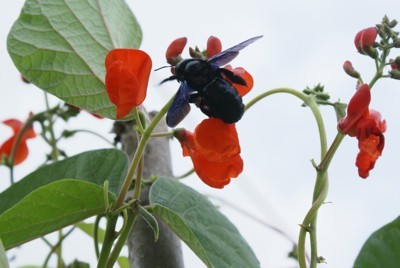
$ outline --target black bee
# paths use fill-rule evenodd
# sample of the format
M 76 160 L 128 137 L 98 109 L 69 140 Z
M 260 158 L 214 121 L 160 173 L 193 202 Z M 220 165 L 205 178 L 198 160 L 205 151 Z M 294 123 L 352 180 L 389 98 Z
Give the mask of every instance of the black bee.
M 244 105 L 241 97 L 231 83 L 242 85 L 246 85 L 246 83 L 241 77 L 226 69 L 220 67 L 227 64 L 237 56 L 242 49 L 263 36 L 257 36 L 243 42 L 225 50 L 207 59 L 184 59 L 175 66 L 175 74 L 161 82 L 162 83 L 167 81 L 176 80 L 181 83 L 167 115 L 166 120 L 168 127 L 174 127 L 182 121 L 190 111 L 190 103 L 195 103 L 201 110 L 205 114 L 210 117 L 215 117 L 220 119 L 227 123 L 234 123 L 240 120 L 244 112 Z M 225 80 L 225 76 L 229 81 Z

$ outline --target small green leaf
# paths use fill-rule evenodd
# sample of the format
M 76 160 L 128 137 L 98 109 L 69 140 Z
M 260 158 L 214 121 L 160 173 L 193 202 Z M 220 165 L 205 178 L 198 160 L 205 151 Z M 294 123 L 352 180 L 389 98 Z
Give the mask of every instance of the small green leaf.
M 160 178 L 152 186 L 150 192 L 150 202 L 154 208 L 152 212 L 161 218 L 195 253 L 208 267 L 259 267 L 260 265 L 252 250 L 234 225 L 208 200 L 204 196 L 174 179 Z
M 159 228 L 158 223 L 154 216 L 149 212 L 141 206 L 139 206 L 139 211 L 138 209 L 139 214 L 146 222 L 153 231 L 154 235 L 154 239 L 155 243 L 158 239 L 159 237 Z
M 9 53 L 17 68 L 25 78 L 45 91 L 52 94 L 73 105 L 106 117 L 115 119 L 115 107 L 109 100 L 104 87 L 105 71 L 104 61 L 108 52 L 114 48 L 138 48 L 141 42 L 142 34 L 139 24 L 124 0 L 75 0 L 71 1 L 59 0 L 27 0 L 18 19 L 14 24 L 8 36 L 7 44 Z M 129 117 L 133 118 L 132 113 Z
M 399 267 L 400 261 L 400 216 L 398 218 L 373 233 L 368 239 L 363 246 L 360 252 L 355 261 L 354 267 L 357 268 L 372 267 L 376 267 L 395 268 Z
M 8 261 L 4 247 L 1 238 L 0 240 L 0 267 L 4 268 L 8 268 L 9 266 Z
M 122 256 L 118 258 L 118 261 L 117 261 L 120 268 L 128 268 L 130 267 L 129 263 L 129 259 L 127 257 L 123 256 Z
M 0 194 L 0 214 L 14 205 L 31 192 L 40 187 L 55 181 L 67 178 L 73 178 L 94 183 L 103 186 L 105 180 L 109 180 L 109 192 L 118 195 L 127 171 L 128 165 L 128 158 L 122 151 L 114 149 L 103 149 L 101 150 L 89 151 L 40 168 L 27 176 L 10 187 Z
M 105 212 L 103 193 L 103 188 L 95 184 L 74 179 L 66 179 L 54 182 L 39 188 L 29 194 L 12 207 L 4 212 L 0 216 L 0 237 L 2 238 L 5 248 L 8 249 L 67 226 L 83 220 L 89 217 L 100 214 Z M 115 200 L 115 196 L 111 195 L 110 199 Z
M 88 235 L 93 238 L 94 236 L 94 227 L 95 227 L 94 223 L 90 223 L 80 222 L 74 225 L 79 228 L 81 230 Z M 101 243 L 104 241 L 105 233 L 105 231 L 101 228 L 98 225 L 98 242 Z

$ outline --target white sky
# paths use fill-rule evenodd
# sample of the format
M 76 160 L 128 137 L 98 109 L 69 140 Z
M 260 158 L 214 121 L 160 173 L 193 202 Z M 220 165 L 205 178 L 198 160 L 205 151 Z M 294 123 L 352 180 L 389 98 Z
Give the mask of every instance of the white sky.
M 385 14 L 392 18 L 400 19 L 400 2 L 395 0 L 352 1 L 340 0 L 284 0 L 274 1 L 252 0 L 236 2 L 225 0 L 185 1 L 181 0 L 161 1 L 128 1 L 144 32 L 142 48 L 152 56 L 154 68 L 163 66 L 165 49 L 172 40 L 178 37 L 188 36 L 188 45 L 204 47 L 209 35 L 219 36 L 225 49 L 253 36 L 263 34 L 264 38 L 249 46 L 232 62 L 232 66 L 244 66 L 253 76 L 256 82 L 253 91 L 245 98 L 245 102 L 266 90 L 281 87 L 292 87 L 299 90 L 321 82 L 334 100 L 340 99 L 347 103 L 354 92 L 355 81 L 343 73 L 342 63 L 350 59 L 366 80 L 370 81 L 374 66 L 371 60 L 356 53 L 353 41 L 355 34 L 360 30 L 378 23 Z M 243 174 L 223 190 L 210 189 L 194 177 L 184 181 L 204 194 L 221 198 L 254 214 L 268 223 L 280 227 L 296 241 L 300 223 L 309 207 L 315 175 L 309 159 L 315 159 L 318 163 L 319 152 L 317 131 L 313 117 L 308 109 L 300 107 L 301 102 L 288 95 L 270 97 L 251 109 L 237 125 L 240 137 L 245 168 Z M 345 139 L 332 163 L 330 171 L 330 189 L 327 201 L 332 202 L 321 207 L 319 218 L 319 252 L 328 262 L 320 267 L 350 267 L 363 243 L 371 233 L 399 215 L 400 184 L 397 172 L 400 129 L 400 110 L 393 100 L 400 97 L 400 81 L 380 81 L 374 88 L 371 107 L 378 110 L 387 121 L 386 148 L 367 181 L 359 179 L 354 164 L 357 151 L 357 140 L 350 138 Z M 21 0 L 0 2 L 0 79 L 2 86 L 0 90 L 0 120 L 11 118 L 25 119 L 30 111 L 38 112 L 44 109 L 44 99 L 41 90 L 23 84 L 6 51 L 6 37 L 23 4 Z M 294 261 L 285 258 L 292 246 L 284 238 L 217 201 L 216 201 L 253 248 L 263 267 L 297 267 Z M 151 75 L 148 97 L 144 104 L 150 109 L 159 109 L 179 87 L 174 81 L 158 87 L 158 82 L 169 75 L 169 70 L 161 70 Z M 93 263 L 92 242 L 77 235 L 66 241 L 65 254 L 70 261 L 76 257 Z M 45 256 L 46 249 L 41 242 L 34 242 L 12 252 L 19 258 L 12 265 L 41 264 Z M 16 168 L 16 177 L 23 177 L 43 161 L 43 150 L 49 150 L 40 139 L 29 140 L 31 154 L 27 161 Z M 78 138 L 64 143 L 62 148 L 72 155 L 85 150 L 107 147 L 101 140 L 82 134 Z M 110 120 L 98 120 L 82 113 L 79 118 L 69 123 L 68 128 L 90 128 L 112 137 L 109 133 L 112 124 Z M 190 166 L 190 159 L 182 159 L 179 143 L 171 142 L 176 175 L 185 172 Z M 322 110 L 330 142 L 336 134 L 336 124 L 333 110 L 325 106 Z M 205 117 L 193 108 L 191 113 L 180 126 L 191 129 Z M 0 166 L 0 191 L 6 188 L 8 181 L 8 170 Z M 186 257 L 187 267 L 205 267 L 189 252 Z M 9 128 L 0 125 L 0 143 L 10 135 Z

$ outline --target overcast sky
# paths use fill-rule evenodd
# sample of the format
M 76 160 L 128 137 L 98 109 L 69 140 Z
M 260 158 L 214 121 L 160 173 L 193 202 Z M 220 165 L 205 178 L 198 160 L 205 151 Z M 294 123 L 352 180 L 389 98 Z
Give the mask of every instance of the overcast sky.
M 393 0 L 355 1 L 338 0 L 278 1 L 252 0 L 235 2 L 226 0 L 187 1 L 181 0 L 159 1 L 128 1 L 142 28 L 144 36 L 141 48 L 152 56 L 154 68 L 165 65 L 164 52 L 169 43 L 177 37 L 187 36 L 189 45 L 203 48 L 209 35 L 219 36 L 225 48 L 262 33 L 265 37 L 243 50 L 231 65 L 245 67 L 255 78 L 255 86 L 244 102 L 267 90 L 279 87 L 290 87 L 298 90 L 321 83 L 334 99 L 348 102 L 355 90 L 355 81 L 343 73 L 342 65 L 345 60 L 351 60 L 367 82 L 371 79 L 374 69 L 373 61 L 356 53 L 353 42 L 355 34 L 361 29 L 378 24 L 386 13 L 390 18 L 400 19 L 400 1 Z M 209 189 L 194 176 L 184 182 L 205 194 L 220 198 L 244 209 L 265 221 L 282 229 L 295 240 L 302 220 L 310 205 L 315 175 L 310 160 L 319 160 L 318 132 L 310 110 L 301 107 L 301 102 L 289 95 L 269 97 L 251 109 L 237 125 L 245 167 L 243 174 L 222 190 Z M 371 107 L 378 110 L 387 121 L 386 148 L 367 180 L 359 179 L 354 163 L 357 152 L 357 141 L 353 138 L 346 138 L 337 152 L 330 169 L 330 189 L 326 204 L 321 208 L 318 219 L 319 252 L 328 262 L 320 267 L 350 267 L 363 243 L 372 232 L 399 216 L 400 188 L 398 172 L 400 144 L 400 109 L 394 100 L 400 99 L 400 81 L 386 80 L 375 84 Z M 6 37 L 24 2 L 20 0 L 0 2 L 0 79 L 2 86 L 0 90 L 0 121 L 12 117 L 24 120 L 30 111 L 37 112 L 44 110 L 44 94 L 35 87 L 22 84 L 6 49 Z M 285 258 L 292 245 L 288 241 L 263 226 L 216 200 L 222 211 L 232 220 L 255 251 L 263 267 L 295 267 L 296 263 Z M 159 82 L 170 74 L 167 68 L 152 74 L 147 99 L 144 104 L 150 109 L 159 109 L 179 87 L 174 81 L 158 86 Z M 66 256 L 71 260 L 76 257 L 93 263 L 94 256 L 89 238 L 87 243 L 77 236 L 66 241 Z M 16 168 L 16 177 L 22 177 L 42 162 L 44 145 L 39 139 L 29 141 L 31 154 L 27 161 Z M 39 240 L 14 251 L 18 258 L 14 264 L 41 264 L 45 255 L 34 250 L 44 245 Z M 112 138 L 109 132 L 113 121 L 95 119 L 83 113 L 79 118 L 69 123 L 68 128 L 82 128 L 87 126 Z M 82 134 L 78 143 L 71 140 L 62 144 L 69 154 L 74 154 L 86 150 L 107 147 L 102 141 Z M 180 145 L 174 140 L 171 144 L 175 173 L 180 174 L 190 168 L 190 159 L 182 159 Z M 336 134 L 336 122 L 332 108 L 322 107 L 330 143 Z M 191 113 L 180 126 L 192 130 L 205 116 L 193 108 Z M 0 166 L 0 191 L 6 188 L 8 181 L 8 170 Z M 187 267 L 204 267 L 192 254 L 186 254 Z M 0 125 L 0 143 L 10 135 L 9 128 Z M 84 245 L 89 250 L 83 250 L 76 245 Z M 54 97 L 51 103 L 58 103 Z

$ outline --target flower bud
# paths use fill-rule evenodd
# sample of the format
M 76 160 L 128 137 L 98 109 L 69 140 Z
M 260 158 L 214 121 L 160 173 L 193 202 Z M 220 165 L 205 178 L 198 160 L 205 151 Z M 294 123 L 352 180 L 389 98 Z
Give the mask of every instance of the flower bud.
M 187 38 L 186 37 L 182 37 L 177 39 L 176 39 L 173 41 L 171 43 L 168 47 L 166 53 L 166 59 L 168 63 L 174 66 L 179 62 L 182 60 L 181 54 L 187 42 Z
M 347 74 L 352 77 L 358 79 L 360 78 L 360 76 L 359 72 L 355 70 L 350 61 L 345 61 L 343 65 L 343 68 L 346 73 Z
M 222 50 L 222 44 L 219 38 L 212 36 L 211 35 L 208 39 L 207 43 L 207 47 L 206 52 L 207 50 L 207 58 L 209 58 L 221 52 Z
M 394 69 L 390 71 L 389 72 L 390 78 L 398 80 L 400 80 L 400 70 Z
M 368 55 L 373 58 L 375 58 L 379 55 L 377 51 L 373 46 L 375 42 L 376 38 L 378 34 L 378 29 L 375 27 L 371 27 L 360 31 L 357 34 L 354 41 L 356 47 L 359 53 L 366 55 Z
M 395 60 L 391 59 L 389 60 L 390 64 L 392 70 L 400 70 L 400 57 L 396 57 L 396 59 Z

